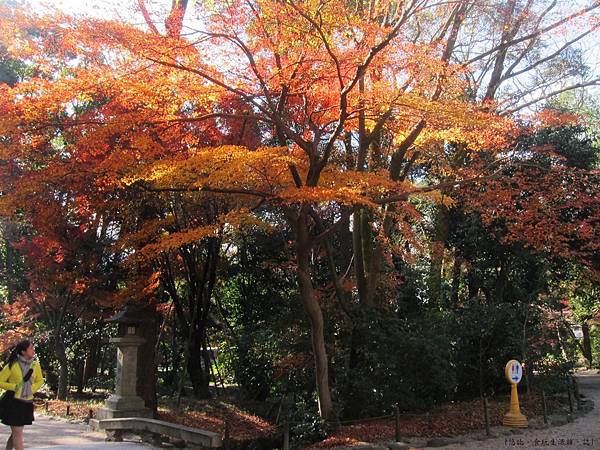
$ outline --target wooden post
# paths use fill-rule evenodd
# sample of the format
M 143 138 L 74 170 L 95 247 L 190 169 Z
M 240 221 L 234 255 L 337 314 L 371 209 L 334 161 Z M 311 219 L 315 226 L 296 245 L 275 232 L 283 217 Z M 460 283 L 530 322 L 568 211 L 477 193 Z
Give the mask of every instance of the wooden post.
M 67 404 L 66 409 L 66 416 L 69 416 L 70 414 L 70 404 Z
M 89 422 L 93 417 L 93 410 L 90 408 L 88 411 L 88 416 L 87 418 L 88 424 Z
M 283 438 L 283 450 L 289 450 L 290 448 L 290 430 L 289 415 L 286 415 L 286 417 L 284 421 Z
M 575 400 L 576 400 L 577 410 L 581 410 L 581 408 L 582 408 L 580 395 L 578 382 L 575 377 L 571 376 L 572 381 L 574 390 Z
M 230 434 L 231 430 L 230 429 L 230 425 L 229 421 L 225 421 L 225 427 L 223 443 L 223 449 L 226 450 L 230 450 Z
M 483 399 L 484 413 L 486 436 L 490 436 L 491 434 L 490 428 L 489 411 L 488 399 L 484 395 Z
M 401 441 L 400 430 L 400 411 L 398 403 L 395 408 L 395 439 L 396 443 Z
M 548 423 L 547 404 L 545 392 L 543 390 L 542 393 L 542 397 L 543 415 L 543 419 L 545 424 L 549 424 Z
M 49 401 L 46 400 L 45 405 L 45 412 L 48 413 L 49 411 Z
M 573 403 L 573 399 L 572 388 L 570 383 L 568 383 L 568 394 L 569 408 L 571 415 L 573 412 L 574 408 Z

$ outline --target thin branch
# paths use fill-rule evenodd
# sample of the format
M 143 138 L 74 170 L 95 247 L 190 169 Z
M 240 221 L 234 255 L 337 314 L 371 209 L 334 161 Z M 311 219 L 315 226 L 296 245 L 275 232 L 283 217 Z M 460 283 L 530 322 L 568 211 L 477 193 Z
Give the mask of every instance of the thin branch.
M 591 28 L 585 32 L 579 35 L 573 39 L 567 42 L 556 51 L 553 53 L 539 60 L 527 67 L 511 74 L 512 71 L 520 61 L 519 59 L 509 68 L 501 80 L 502 81 L 515 77 L 527 72 L 544 63 L 551 60 L 557 56 L 567 48 L 576 42 L 582 39 L 596 30 L 600 27 L 600 23 Z
M 433 185 L 417 188 L 395 195 L 372 200 L 373 202 L 380 205 L 384 205 L 401 201 L 406 201 L 411 196 L 430 192 L 440 190 L 454 188 L 467 184 L 483 181 L 494 178 L 504 170 L 506 166 L 502 166 L 489 175 L 472 177 L 461 180 L 456 180 L 438 183 Z M 508 157 L 505 157 L 492 162 L 483 171 L 487 170 L 509 159 Z
M 268 193 L 249 189 L 220 188 L 216 188 L 208 186 L 202 186 L 197 188 L 187 187 L 166 187 L 162 188 L 149 186 L 144 183 L 138 183 L 137 187 L 149 192 L 179 192 L 188 193 L 203 192 L 224 194 L 248 195 L 266 199 L 267 198 L 273 198 L 274 196 Z
M 367 69 L 374 58 L 378 54 L 385 48 L 386 48 L 393 39 L 398 36 L 401 28 L 408 18 L 410 9 L 416 5 L 417 1 L 415 0 L 392 29 L 379 43 L 371 48 L 363 63 L 358 66 L 354 78 L 341 90 L 339 105 L 340 113 L 337 125 L 325 145 L 322 158 L 313 174 L 309 174 L 314 178 L 308 181 L 314 185 L 317 181 L 320 174 L 328 162 L 330 156 L 336 141 L 343 130 L 345 122 L 348 117 L 347 106 L 347 98 L 349 94 L 354 87 L 365 74 Z
M 183 117 L 179 118 L 156 121 L 146 122 L 152 124 L 175 123 L 184 123 L 189 122 L 189 123 L 205 121 L 214 118 L 221 118 L 244 119 L 250 119 L 263 122 L 273 123 L 273 120 L 269 118 L 263 116 L 250 114 L 242 114 L 220 113 L 210 113 L 202 116 L 194 117 Z
M 279 127 L 283 130 L 288 137 L 289 137 L 302 148 L 306 150 L 309 148 L 309 144 L 296 133 L 287 127 L 279 115 L 274 111 L 270 111 L 261 104 L 255 100 L 254 95 L 231 86 L 211 75 L 201 70 L 186 66 L 176 62 L 170 62 L 154 58 L 150 56 L 144 56 L 149 60 L 161 65 L 193 73 L 218 86 L 226 90 L 235 94 L 243 99 L 257 108 L 268 117 Z
M 463 63 L 463 66 L 468 66 L 494 53 L 528 40 L 533 39 L 566 23 L 577 17 L 578 17 L 600 7 L 600 3 L 597 2 L 555 22 L 546 27 L 523 36 L 509 41 L 503 42 L 483 53 Z
M 232 43 L 242 51 L 246 57 L 254 74 L 260 85 L 266 100 L 273 112 L 275 110 L 274 106 L 271 102 L 269 89 L 265 80 L 259 70 L 253 55 L 251 51 L 237 35 L 229 35 L 222 33 L 204 33 L 207 35 L 214 38 L 222 38 Z
M 582 82 L 571 85 L 551 92 L 535 99 L 522 104 L 515 108 L 501 112 L 501 115 L 509 115 L 519 111 L 523 109 L 547 99 L 568 91 L 585 87 L 591 86 L 595 86 L 600 85 L 600 76 L 599 78 L 593 79 L 586 82 Z
M 150 29 L 152 33 L 157 34 L 155 35 L 160 35 L 159 31 L 158 30 L 153 22 L 151 17 L 147 9 L 145 4 L 145 0 L 138 0 L 138 5 L 141 11 L 146 23 Z
M 176 123 L 188 123 L 201 122 L 215 118 L 249 119 L 270 123 L 272 123 L 271 119 L 259 115 L 243 114 L 217 113 L 209 113 L 204 115 L 195 117 L 184 117 L 169 119 L 149 121 L 142 122 L 140 125 L 156 125 Z M 73 127 L 87 125 L 109 125 L 111 122 L 100 120 L 72 120 L 58 123 L 47 123 L 39 125 L 35 127 L 26 129 L 25 131 L 39 131 L 49 127 L 59 126 L 63 129 L 70 127 Z
M 344 89 L 344 83 L 341 71 L 341 68 L 339 60 L 333 51 L 320 25 L 312 18 L 297 6 L 294 1 L 289 1 L 290 5 L 299 13 L 301 17 L 305 18 L 315 29 L 318 33 L 323 43 L 328 54 L 334 63 L 336 70 L 337 75 L 340 89 Z M 316 12 L 320 14 L 320 10 Z
M 313 219 L 319 225 L 322 230 L 320 233 L 313 237 L 313 240 L 316 241 L 327 239 L 335 231 L 341 226 L 347 224 L 351 215 L 360 208 L 357 206 L 353 207 L 353 208 L 343 211 L 339 219 L 329 226 L 330 227 L 325 228 L 316 214 L 311 208 L 310 214 Z
M 513 63 L 506 71 L 502 79 L 502 80 L 506 79 L 504 77 L 511 74 L 512 72 L 533 47 L 537 41 L 532 38 L 524 50 L 516 59 Z M 538 17 L 534 26 L 533 29 L 538 29 L 544 18 L 557 4 L 557 0 L 554 0 Z

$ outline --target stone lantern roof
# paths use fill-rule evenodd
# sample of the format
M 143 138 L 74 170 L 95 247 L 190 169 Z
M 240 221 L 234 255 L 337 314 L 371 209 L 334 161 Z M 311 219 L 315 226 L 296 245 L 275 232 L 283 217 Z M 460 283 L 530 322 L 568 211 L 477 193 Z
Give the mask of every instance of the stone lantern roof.
M 147 309 L 141 306 L 129 304 L 110 318 L 106 319 L 107 322 L 113 322 L 118 324 L 129 325 L 136 325 L 148 322 L 153 322 L 154 319 Z

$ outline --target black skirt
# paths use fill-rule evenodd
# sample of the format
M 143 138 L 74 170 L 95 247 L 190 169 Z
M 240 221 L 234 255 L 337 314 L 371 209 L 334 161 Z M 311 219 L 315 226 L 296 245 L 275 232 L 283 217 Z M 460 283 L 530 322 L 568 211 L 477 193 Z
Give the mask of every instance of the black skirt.
M 33 402 L 28 402 L 13 398 L 7 401 L 2 415 L 1 422 L 6 425 L 11 426 L 18 426 L 31 425 L 34 420 L 34 407 Z

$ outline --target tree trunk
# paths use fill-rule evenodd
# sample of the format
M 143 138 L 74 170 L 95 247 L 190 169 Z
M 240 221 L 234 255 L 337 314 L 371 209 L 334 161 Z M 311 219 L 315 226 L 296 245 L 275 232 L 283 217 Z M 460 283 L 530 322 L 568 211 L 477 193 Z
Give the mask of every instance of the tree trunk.
M 66 354 L 66 349 L 61 337 L 57 335 L 55 339 L 54 353 L 59 365 L 59 374 L 57 396 L 57 400 L 66 400 L 68 391 L 68 360 Z
M 85 361 L 84 368 L 83 379 L 83 383 L 84 387 L 88 385 L 89 380 L 97 376 L 99 364 L 102 358 L 101 347 L 101 340 L 102 336 L 101 331 L 95 335 L 93 339 L 90 340 L 88 354 Z
M 523 322 L 522 331 L 521 353 L 523 369 L 523 375 L 527 392 L 528 399 L 531 399 L 532 391 L 531 380 L 529 376 L 529 363 L 527 350 L 528 346 L 527 337 L 527 324 L 529 316 L 530 310 L 529 305 L 525 303 L 525 314 Z
M 593 361 L 592 347 L 591 345 L 590 330 L 588 322 L 583 321 L 582 326 L 583 339 L 582 350 L 583 356 L 586 358 L 588 369 L 592 369 Z
M 75 362 L 75 370 L 77 385 L 77 394 L 80 395 L 83 393 L 84 387 L 84 376 L 85 364 L 85 360 L 81 358 L 78 358 Z
M 353 213 L 352 231 L 354 258 L 354 269 L 358 294 L 361 303 L 366 303 L 369 297 L 368 292 L 367 274 L 366 273 L 364 249 L 363 219 L 362 220 L 363 212 L 364 211 L 360 210 Z
M 446 242 L 448 237 L 449 229 L 449 212 L 447 207 L 443 205 L 438 205 L 435 215 L 434 224 L 434 237 L 431 246 L 431 263 L 429 272 L 428 283 L 429 298 L 435 304 L 442 305 L 443 292 L 442 288 L 443 274 L 443 266 Z
M 155 413 L 157 405 L 156 391 L 157 379 L 156 348 L 156 344 L 158 337 L 158 319 L 155 307 L 149 304 L 140 311 L 140 315 L 144 317 L 143 325 L 138 328 L 138 333 L 145 341 L 138 351 L 138 374 L 144 374 L 144 376 L 139 376 L 137 380 L 137 393 L 144 401 L 146 407 Z
M 328 359 L 325 343 L 323 314 L 318 301 L 314 295 L 312 280 L 310 272 L 310 257 L 311 245 L 307 223 L 307 214 L 302 210 L 296 225 L 297 265 L 297 277 L 301 300 L 310 322 L 311 328 L 312 346 L 315 364 L 315 372 L 320 416 L 325 419 L 332 418 L 333 408 L 329 384 Z
M 182 358 L 182 354 L 177 337 L 176 321 L 173 325 L 171 344 L 170 348 L 171 352 L 171 360 L 170 369 L 165 379 L 165 384 L 172 387 L 174 391 L 178 384 L 178 377 L 180 373 L 181 362 Z
M 483 397 L 485 392 L 484 371 L 483 362 L 484 358 L 483 341 L 482 334 L 480 331 L 480 335 L 478 341 L 478 379 L 479 397 Z
M 189 377 L 192 384 L 193 392 L 194 397 L 198 399 L 206 399 L 211 398 L 211 393 L 209 387 L 210 378 L 209 373 L 209 368 L 203 364 L 203 344 L 204 340 L 201 332 L 196 330 L 193 334 L 190 342 L 189 343 L 189 357 L 187 367 Z
M 450 299 L 449 308 L 457 308 L 459 301 L 459 296 L 460 280 L 462 261 L 460 257 L 455 251 L 454 262 L 452 272 L 451 290 L 450 295 Z
M 494 293 L 495 301 L 499 303 L 504 302 L 505 292 L 509 282 L 508 277 L 508 270 L 509 272 L 508 262 L 503 258 L 500 262 L 500 269 L 497 276 L 495 283 L 494 289 Z

